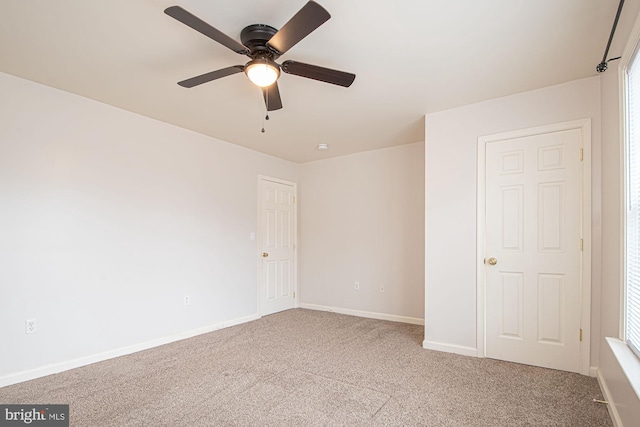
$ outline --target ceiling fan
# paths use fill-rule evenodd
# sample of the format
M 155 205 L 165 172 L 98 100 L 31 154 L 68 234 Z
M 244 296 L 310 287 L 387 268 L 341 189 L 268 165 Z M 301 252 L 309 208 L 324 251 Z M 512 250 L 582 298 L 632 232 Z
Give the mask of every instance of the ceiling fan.
M 355 79 L 355 74 L 345 72 L 290 60 L 285 61 L 281 64 L 274 62 L 281 56 L 330 18 L 330 14 L 324 8 L 314 1 L 309 1 L 279 30 L 271 26 L 263 24 L 252 24 L 243 29 L 240 36 L 242 44 L 218 30 L 179 6 L 172 6 L 163 11 L 168 15 L 237 53 L 252 59 L 244 65 L 236 65 L 210 72 L 178 82 L 180 86 L 191 88 L 198 85 L 237 73 L 244 72 L 253 83 L 261 87 L 268 112 L 282 108 L 282 103 L 277 82 L 281 70 L 285 73 L 312 79 L 345 87 L 349 87 Z

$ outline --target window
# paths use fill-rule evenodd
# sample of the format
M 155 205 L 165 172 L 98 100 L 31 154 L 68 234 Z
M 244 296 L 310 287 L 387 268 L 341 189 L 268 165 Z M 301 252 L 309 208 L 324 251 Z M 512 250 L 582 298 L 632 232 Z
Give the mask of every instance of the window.
M 625 154 L 626 170 L 626 221 L 625 226 L 626 240 L 626 262 L 625 325 L 625 335 L 627 343 L 640 358 L 640 54 L 636 52 L 626 71 L 626 104 L 626 150 Z

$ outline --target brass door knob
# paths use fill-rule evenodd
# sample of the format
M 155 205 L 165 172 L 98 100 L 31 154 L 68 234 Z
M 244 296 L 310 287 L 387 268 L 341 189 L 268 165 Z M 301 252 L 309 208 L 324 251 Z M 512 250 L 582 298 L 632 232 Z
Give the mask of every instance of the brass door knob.
M 267 257 L 270 255 L 266 252 L 263 252 L 262 255 L 262 257 L 266 258 Z
M 488 259 L 488 264 L 491 265 L 496 265 L 497 263 L 497 259 L 492 257 Z

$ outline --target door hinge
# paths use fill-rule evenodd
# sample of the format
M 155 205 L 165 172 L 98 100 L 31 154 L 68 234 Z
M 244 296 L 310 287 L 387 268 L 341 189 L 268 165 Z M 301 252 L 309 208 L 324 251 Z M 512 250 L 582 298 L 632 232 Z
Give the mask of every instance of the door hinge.
M 583 251 L 584 247 L 584 244 L 583 239 L 580 239 L 580 251 Z
M 580 161 L 583 161 L 584 152 L 582 147 L 580 150 Z
M 294 195 L 293 200 L 294 205 L 296 202 L 296 198 Z
M 584 330 L 580 329 L 580 335 L 579 333 L 580 342 L 582 342 L 583 338 L 583 331 Z
M 293 295 L 294 300 L 295 299 L 296 293 L 294 290 Z

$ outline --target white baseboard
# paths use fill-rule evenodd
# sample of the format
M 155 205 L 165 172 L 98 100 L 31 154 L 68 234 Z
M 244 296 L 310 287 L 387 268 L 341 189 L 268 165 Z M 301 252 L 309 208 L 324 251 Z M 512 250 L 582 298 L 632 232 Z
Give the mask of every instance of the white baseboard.
M 413 324 L 420 325 L 424 325 L 424 319 L 402 316 L 373 312 L 349 309 L 334 307 L 317 305 L 315 304 L 300 303 L 299 308 L 321 311 L 334 312 L 336 313 L 368 318 Z
M 261 318 L 257 313 L 251 315 L 214 324 L 173 335 L 137 344 L 67 361 L 43 366 L 38 368 L 7 375 L 0 377 L 0 387 L 3 387 L 61 372 L 118 357 L 127 355 L 196 336 L 217 330 L 237 325 Z
M 260 319 L 261 317 L 258 313 L 254 314 L 235 319 L 232 319 L 228 321 L 222 322 L 222 326 L 216 329 L 222 329 L 238 325 L 252 321 Z
M 596 376 L 605 401 L 610 402 L 606 405 L 613 423 L 614 427 L 623 427 L 621 419 L 617 411 L 616 406 L 612 402 L 612 397 L 609 390 L 608 386 L 600 370 L 598 368 Z
M 589 370 L 589 376 L 595 378 L 597 377 L 598 369 L 598 367 L 591 366 Z
M 454 344 L 429 341 L 425 340 L 423 343 L 423 348 L 438 351 L 457 354 L 467 356 L 478 357 L 477 350 L 476 348 L 462 346 Z

